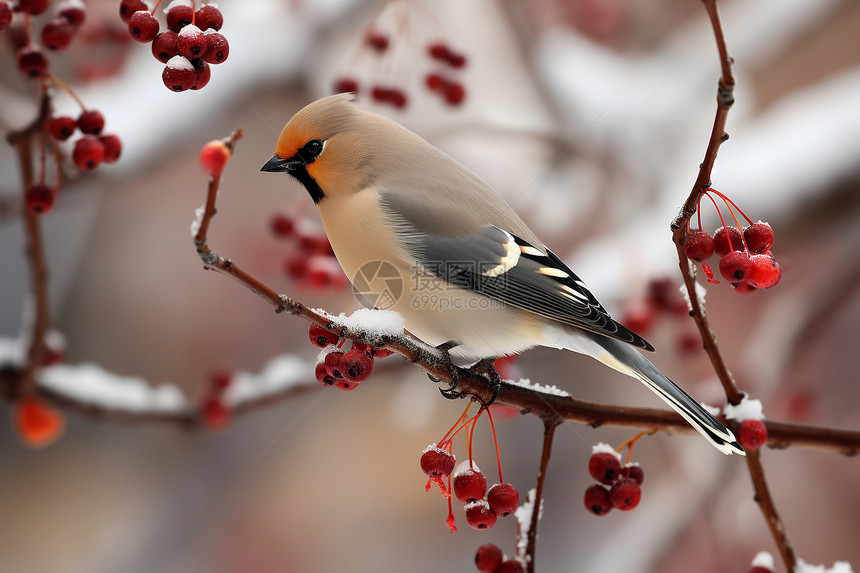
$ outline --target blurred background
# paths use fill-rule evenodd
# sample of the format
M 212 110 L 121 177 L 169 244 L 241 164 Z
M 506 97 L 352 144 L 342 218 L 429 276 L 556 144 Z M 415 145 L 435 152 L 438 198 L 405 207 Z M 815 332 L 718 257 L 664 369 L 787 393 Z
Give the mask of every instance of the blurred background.
M 201 402 L 215 370 L 260 373 L 274 356 L 297 356 L 290 377 L 316 385 L 306 322 L 280 315 L 233 280 L 203 270 L 188 233 L 195 209 L 204 201 L 207 177 L 197 164 L 200 146 L 241 126 L 245 132 L 223 178 L 210 246 L 274 288 L 334 313 L 358 308 L 348 288 L 318 288 L 284 269 L 301 251 L 269 229 L 272 214 L 286 212 L 313 235 L 320 223 L 307 193 L 289 178 L 259 172 L 291 114 L 345 80 L 358 82 L 358 105 L 400 121 L 486 179 L 586 282 L 615 317 L 634 325 L 659 349 L 653 361 L 699 400 L 719 406 L 726 401 L 684 311 L 678 312 L 680 276 L 668 227 L 695 180 L 713 122 L 719 61 L 702 2 L 673 0 L 458 0 L 373 2 L 352 0 L 219 2 L 231 54 L 204 89 L 177 94 L 165 89 L 149 46 L 132 42 L 118 16 L 118 0 L 89 0 L 85 25 L 68 51 L 51 55 L 52 70 L 106 118 L 105 132 L 119 134 L 124 146 L 121 161 L 84 175 L 70 169 L 54 210 L 42 219 L 49 262 L 53 326 L 66 337 L 65 364 L 96 364 L 113 375 L 177 386 L 190 406 Z M 395 356 L 379 361 L 372 379 L 351 393 L 321 387 L 240 415 L 221 431 L 187 431 L 170 424 L 120 424 L 68 412 L 66 435 L 42 451 L 21 446 L 4 405 L 0 441 L 0 572 L 43 573 L 472 571 L 476 547 L 491 540 L 513 555 L 516 524 L 510 517 L 486 532 L 471 530 L 455 503 L 459 532 L 448 533 L 445 502 L 435 490 L 427 495 L 418 462 L 422 449 L 442 436 L 466 404 L 444 400 L 424 375 Z M 708 314 L 740 387 L 762 400 L 768 418 L 860 428 L 858 246 L 860 235 L 860 4 L 848 0 L 721 2 L 725 35 L 735 66 L 737 93 L 712 181 L 751 217 L 771 223 L 783 279 L 774 289 L 744 294 L 706 282 Z M 620 444 L 631 431 L 564 424 L 556 433 L 538 542 L 537 568 L 547 572 L 744 572 L 757 551 L 777 552 L 755 503 L 744 461 L 719 455 L 698 437 L 654 435 L 639 442 L 632 457 L 646 470 L 642 501 L 633 512 L 594 517 L 582 507 L 592 443 Z M 762 454 L 773 495 L 800 556 L 809 563 L 860 562 L 860 467 L 857 460 L 822 451 L 792 449 Z M 584 357 L 538 348 L 516 361 L 513 375 L 564 388 L 578 398 L 628 405 L 662 405 L 646 388 Z M 20 216 L 20 176 L 11 146 L 2 145 L 0 157 L 0 334 L 7 342 L 20 334 L 29 289 Z M 504 475 L 524 495 L 536 482 L 543 424 L 532 416 L 496 417 Z M 0 34 L 0 125 L 6 133 L 35 117 L 38 95 L 16 69 L 10 30 Z M 492 439 L 483 420 L 475 434 L 475 460 L 495 479 Z M 428 46 L 441 41 L 466 58 L 460 69 L 428 57 Z M 428 88 L 430 73 L 462 87 L 463 101 Z M 402 107 L 372 97 L 373 87 L 400 90 Z M 712 205 L 702 205 L 702 226 L 711 233 L 720 225 Z M 56 112 L 77 115 L 75 101 L 57 91 Z M 376 49 L 367 35 L 385 36 L 387 49 Z

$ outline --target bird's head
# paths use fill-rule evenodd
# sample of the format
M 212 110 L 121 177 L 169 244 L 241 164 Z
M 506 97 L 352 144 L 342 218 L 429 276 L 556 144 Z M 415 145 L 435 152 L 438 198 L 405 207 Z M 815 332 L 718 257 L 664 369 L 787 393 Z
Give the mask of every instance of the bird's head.
M 386 128 L 387 120 L 361 110 L 354 105 L 350 94 L 340 94 L 320 99 L 301 109 L 285 126 L 278 140 L 275 154 L 262 166 L 261 171 L 270 172 L 286 172 L 302 183 L 317 204 L 328 198 L 346 196 L 372 184 L 378 174 L 378 149 L 370 142 L 380 127 Z

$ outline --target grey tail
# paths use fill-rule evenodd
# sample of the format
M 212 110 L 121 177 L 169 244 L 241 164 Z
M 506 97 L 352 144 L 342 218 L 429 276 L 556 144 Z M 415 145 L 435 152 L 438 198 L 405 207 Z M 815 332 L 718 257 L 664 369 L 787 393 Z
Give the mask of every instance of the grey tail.
M 720 451 L 728 455 L 734 454 L 745 455 L 743 448 L 737 441 L 732 432 L 683 390 L 662 373 L 636 349 L 629 345 L 607 337 L 593 337 L 594 341 L 604 348 L 619 364 L 610 363 L 611 359 L 597 358 L 608 365 L 641 381 L 675 410 Z

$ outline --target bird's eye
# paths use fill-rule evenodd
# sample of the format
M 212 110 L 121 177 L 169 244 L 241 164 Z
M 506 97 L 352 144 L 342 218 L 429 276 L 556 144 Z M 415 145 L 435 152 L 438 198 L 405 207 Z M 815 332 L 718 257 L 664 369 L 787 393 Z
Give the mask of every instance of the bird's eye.
M 308 141 L 304 147 L 309 157 L 314 158 L 318 156 L 322 152 L 323 148 L 323 142 L 317 139 L 313 139 Z

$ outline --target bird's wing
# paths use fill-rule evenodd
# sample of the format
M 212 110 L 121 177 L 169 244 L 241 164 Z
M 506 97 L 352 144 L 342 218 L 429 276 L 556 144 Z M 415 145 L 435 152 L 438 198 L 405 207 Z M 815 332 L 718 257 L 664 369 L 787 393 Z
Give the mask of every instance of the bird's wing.
M 545 247 L 534 245 L 495 225 L 485 225 L 472 232 L 462 232 L 437 236 L 426 231 L 426 222 L 434 208 L 425 206 L 418 208 L 412 201 L 399 201 L 383 194 L 383 204 L 389 213 L 403 245 L 422 267 L 449 283 L 557 322 L 616 339 L 646 350 L 653 350 L 652 346 L 642 338 L 614 320 L 590 292 L 586 286 L 561 260 Z

